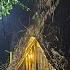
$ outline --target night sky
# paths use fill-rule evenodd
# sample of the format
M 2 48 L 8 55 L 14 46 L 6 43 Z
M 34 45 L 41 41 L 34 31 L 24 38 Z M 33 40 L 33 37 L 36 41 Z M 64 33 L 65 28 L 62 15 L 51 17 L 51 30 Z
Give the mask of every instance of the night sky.
M 2 20 L 0 20 L 0 62 L 2 60 L 3 63 L 5 63 L 7 58 L 8 58 L 7 54 L 8 55 L 7 51 L 6 53 L 5 50 L 11 51 L 11 49 L 13 49 L 16 44 L 16 43 L 20 38 L 19 34 L 20 36 L 20 33 L 17 33 L 21 30 L 23 30 L 23 32 L 26 30 L 23 26 L 23 25 L 27 27 L 29 24 L 29 17 L 32 17 L 28 15 L 30 15 L 30 12 L 26 12 L 28 11 L 22 9 L 20 6 L 16 5 L 15 5 L 11 11 L 11 14 L 5 17 L 4 16 Z M 20 1 L 23 3 L 31 9 L 32 9 L 32 5 L 31 7 L 32 4 L 28 3 L 30 4 L 26 3 L 26 0 L 22 0 L 24 1 Z M 13 40 L 13 45 L 12 43 Z

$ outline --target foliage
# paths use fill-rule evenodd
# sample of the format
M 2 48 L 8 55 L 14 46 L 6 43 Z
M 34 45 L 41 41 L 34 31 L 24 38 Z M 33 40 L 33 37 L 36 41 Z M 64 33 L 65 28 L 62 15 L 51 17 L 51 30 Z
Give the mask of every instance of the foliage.
M 0 18 L 3 16 L 7 16 L 5 15 L 10 14 L 10 12 L 13 7 L 17 2 L 18 4 L 18 0 L 0 0 Z
M 0 0 L 0 19 L 2 19 L 2 17 L 7 15 L 11 13 L 10 12 L 14 5 L 17 4 L 19 5 L 24 9 L 28 11 L 30 9 L 28 7 L 21 3 L 19 2 L 21 1 L 15 0 Z

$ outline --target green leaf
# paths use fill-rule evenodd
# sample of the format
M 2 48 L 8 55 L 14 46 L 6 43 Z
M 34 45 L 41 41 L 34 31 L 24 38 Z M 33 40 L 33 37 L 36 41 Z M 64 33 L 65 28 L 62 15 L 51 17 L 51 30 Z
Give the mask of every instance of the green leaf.
M 14 5 L 18 3 L 18 0 L 0 0 L 0 18 L 1 20 L 1 16 L 5 16 L 9 14 L 10 14 L 10 12 Z
M 23 4 L 21 3 L 19 2 L 21 1 L 15 0 L 0 0 L 0 18 L 1 20 L 2 16 L 8 16 L 6 15 L 10 14 L 11 9 L 13 8 L 15 4 L 17 4 L 23 8 L 24 10 L 29 11 L 31 9 L 29 8 Z

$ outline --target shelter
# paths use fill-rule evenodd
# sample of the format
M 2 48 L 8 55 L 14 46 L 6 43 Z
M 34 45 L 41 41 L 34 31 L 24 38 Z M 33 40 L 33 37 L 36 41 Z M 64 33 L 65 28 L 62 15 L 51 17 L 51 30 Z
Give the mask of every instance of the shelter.
M 15 66 L 15 70 L 57 70 L 55 69 L 54 68 L 49 62 L 48 59 L 47 59 L 45 54 L 44 51 L 39 43 L 35 37 L 31 37 L 28 42 L 27 45 L 26 49 L 23 51 L 25 51 L 22 56 L 22 57 Z

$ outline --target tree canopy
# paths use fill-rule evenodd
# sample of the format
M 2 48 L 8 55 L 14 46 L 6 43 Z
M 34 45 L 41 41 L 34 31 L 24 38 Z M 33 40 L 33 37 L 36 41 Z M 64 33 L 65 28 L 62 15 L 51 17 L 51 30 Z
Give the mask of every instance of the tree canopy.
M 5 15 L 10 14 L 10 12 L 14 5 L 18 3 L 18 0 L 0 0 L 0 18 L 1 20 L 2 16 L 7 16 Z
M 21 3 L 19 2 L 21 1 L 15 0 L 0 0 L 0 18 L 1 20 L 3 16 L 6 16 L 10 14 L 10 12 L 15 4 L 19 4 L 22 8 L 28 10 L 26 11 L 30 10 L 28 7 Z

